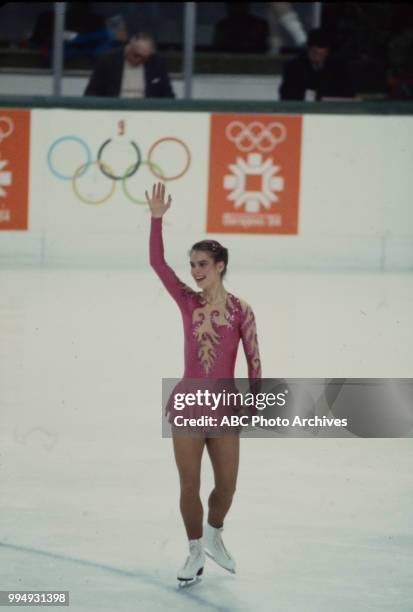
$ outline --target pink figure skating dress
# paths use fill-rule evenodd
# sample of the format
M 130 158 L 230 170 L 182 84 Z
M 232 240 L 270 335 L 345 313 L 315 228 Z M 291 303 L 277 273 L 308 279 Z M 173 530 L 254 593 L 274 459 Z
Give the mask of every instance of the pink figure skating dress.
M 248 377 L 251 384 L 261 378 L 261 368 L 255 318 L 252 309 L 247 303 L 230 293 L 227 294 L 226 302 L 219 305 L 210 305 L 200 292 L 195 291 L 183 283 L 165 261 L 162 233 L 162 218 L 151 218 L 150 263 L 165 287 L 180 309 L 183 321 L 185 350 L 185 368 L 182 381 L 175 387 L 174 392 L 194 392 L 194 379 L 204 379 L 208 389 L 212 389 L 215 379 L 233 379 L 238 346 L 241 338 L 248 366 Z M 205 407 L 201 412 L 197 406 L 188 407 L 179 414 L 189 418 L 196 418 L 205 413 Z M 166 413 L 170 416 L 172 412 L 171 397 L 166 407 Z M 198 427 L 198 431 L 207 429 Z

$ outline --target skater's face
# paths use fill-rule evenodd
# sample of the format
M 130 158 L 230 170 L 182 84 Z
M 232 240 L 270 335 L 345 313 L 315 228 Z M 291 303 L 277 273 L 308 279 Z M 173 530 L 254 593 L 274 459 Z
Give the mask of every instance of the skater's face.
M 198 286 L 202 289 L 207 289 L 221 282 L 221 275 L 224 268 L 224 262 L 215 263 L 211 256 L 208 252 L 192 250 L 190 257 L 191 274 Z

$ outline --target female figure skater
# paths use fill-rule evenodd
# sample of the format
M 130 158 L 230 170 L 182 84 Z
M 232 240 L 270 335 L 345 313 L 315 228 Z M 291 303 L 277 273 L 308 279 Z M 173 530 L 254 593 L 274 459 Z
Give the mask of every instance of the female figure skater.
M 185 285 L 175 274 L 165 261 L 162 234 L 162 217 L 172 204 L 171 195 L 165 201 L 165 186 L 160 183 L 153 186 L 152 195 L 144 192 L 152 214 L 150 240 L 150 263 L 167 290 L 180 308 L 183 319 L 185 342 L 185 367 L 184 378 L 203 379 L 233 379 L 238 343 L 242 340 L 248 366 L 249 381 L 261 378 L 261 370 L 254 314 L 248 304 L 226 291 L 222 281 L 226 271 L 228 260 L 228 251 L 215 241 L 204 241 L 194 244 L 190 253 L 191 274 L 201 291 L 197 292 Z M 180 507 L 189 543 L 189 556 L 177 575 L 181 586 L 193 582 L 202 574 L 206 553 L 225 569 L 235 574 L 235 561 L 223 544 L 222 535 L 224 519 L 231 505 L 236 485 L 239 459 L 239 432 L 216 437 L 207 435 L 181 436 L 177 434 L 177 428 L 172 428 L 174 453 L 180 479 Z M 207 523 L 203 532 L 203 509 L 200 497 L 201 458 L 206 445 L 213 468 L 215 485 L 208 499 L 209 510 Z

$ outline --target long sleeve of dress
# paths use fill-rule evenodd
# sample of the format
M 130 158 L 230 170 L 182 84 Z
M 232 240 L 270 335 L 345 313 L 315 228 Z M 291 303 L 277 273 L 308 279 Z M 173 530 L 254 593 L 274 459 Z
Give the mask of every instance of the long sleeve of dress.
M 244 302 L 242 304 L 242 318 L 240 332 L 248 367 L 248 377 L 251 384 L 261 378 L 261 366 L 258 342 L 256 326 L 254 314 L 250 306 Z
M 150 247 L 150 264 L 162 282 L 166 289 L 181 308 L 185 303 L 186 297 L 194 292 L 178 278 L 175 273 L 166 262 L 164 258 L 164 250 L 162 234 L 162 217 L 158 218 L 151 217 Z

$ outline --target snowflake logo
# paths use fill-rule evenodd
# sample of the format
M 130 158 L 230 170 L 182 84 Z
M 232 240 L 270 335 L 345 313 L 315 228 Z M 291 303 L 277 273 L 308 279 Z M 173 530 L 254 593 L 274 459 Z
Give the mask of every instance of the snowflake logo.
M 236 163 L 228 166 L 232 173 L 224 176 L 224 189 L 232 191 L 226 198 L 233 201 L 236 209 L 245 206 L 245 211 L 251 213 L 255 213 L 259 212 L 261 204 L 265 209 L 270 209 L 272 203 L 278 203 L 279 199 L 276 193 L 284 190 L 284 178 L 280 176 L 275 176 L 281 167 L 273 165 L 273 159 L 269 158 L 263 161 L 263 157 L 261 153 L 249 153 L 246 160 L 240 157 L 237 157 Z M 254 182 L 252 188 L 248 186 L 248 182 Z M 256 181 L 261 177 L 260 186 Z
M 8 194 L 7 193 L 3 188 L 3 186 L 10 186 L 12 181 L 12 173 L 9 171 L 3 171 L 8 162 L 7 160 L 1 161 L 0 159 L 0 197 L 4 197 Z

